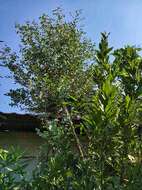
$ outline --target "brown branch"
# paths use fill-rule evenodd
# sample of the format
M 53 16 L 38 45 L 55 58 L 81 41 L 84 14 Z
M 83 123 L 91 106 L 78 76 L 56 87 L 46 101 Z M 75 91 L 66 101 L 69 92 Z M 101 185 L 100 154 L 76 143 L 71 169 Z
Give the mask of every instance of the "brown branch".
M 75 139 L 77 146 L 77 147 L 82 158 L 83 160 L 84 158 L 84 156 L 82 148 L 78 137 L 75 131 L 75 129 L 72 121 L 68 110 L 66 106 L 65 108 L 65 111 L 67 115 L 68 120 L 69 120 L 73 135 Z

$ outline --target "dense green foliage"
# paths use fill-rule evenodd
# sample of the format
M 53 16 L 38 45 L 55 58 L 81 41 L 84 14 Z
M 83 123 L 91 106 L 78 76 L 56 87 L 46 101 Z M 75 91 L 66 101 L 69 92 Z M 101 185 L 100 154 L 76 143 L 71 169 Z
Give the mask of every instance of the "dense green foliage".
M 25 185 L 25 173 L 24 169 L 26 166 L 22 160 L 22 153 L 17 149 L 12 148 L 8 151 L 1 149 L 0 150 L 0 189 L 3 190 L 13 190 L 20 189 L 22 190 Z
M 43 107 L 47 109 L 51 102 L 57 106 L 54 107 L 62 109 L 62 114 L 59 118 L 59 110 L 55 108 L 54 112 L 56 119 L 50 120 L 46 118 L 44 124 L 45 132 L 38 131 L 39 135 L 46 139 L 47 143 L 42 147 L 43 149 L 39 158 L 39 165 L 33 173 L 30 183 L 24 181 L 25 189 L 43 190 L 47 189 L 56 190 L 86 190 L 139 190 L 142 186 L 142 141 L 141 119 L 142 107 L 142 59 L 139 48 L 128 46 L 115 50 L 108 45 L 108 34 L 102 33 L 98 49 L 94 49 L 91 43 L 81 38 L 82 32 L 78 30 L 76 23 L 76 19 L 68 23 L 63 20 L 61 12 L 55 12 L 56 20 L 52 20 L 45 16 L 41 17 L 40 26 L 34 23 L 31 26 L 28 22 L 25 26 L 18 26 L 22 41 L 24 45 L 21 50 L 22 55 L 20 62 L 16 63 L 16 57 L 9 57 L 11 61 L 7 62 L 8 66 L 13 73 L 16 81 L 22 85 L 23 89 L 12 90 L 9 94 L 12 98 L 14 104 L 23 104 L 33 110 L 41 113 L 45 113 Z M 92 58 L 93 63 L 86 68 L 86 62 L 90 62 Z M 43 66 L 49 65 L 47 69 Z
M 53 114 L 61 109 L 61 105 L 65 99 L 70 96 L 82 97 L 91 87 L 91 74 L 88 68 L 88 63 L 90 63 L 93 58 L 93 46 L 91 42 L 86 38 L 84 32 L 79 28 L 78 24 L 79 20 L 79 15 L 77 11 L 75 15 L 71 20 L 67 21 L 64 15 L 60 9 L 53 10 L 53 18 L 51 18 L 47 15 L 42 15 L 39 19 L 39 23 L 34 22 L 30 23 L 28 22 L 24 25 L 16 25 L 17 32 L 21 39 L 20 55 L 11 52 L 11 51 L 7 53 L 7 58 L 5 63 L 13 74 L 15 82 L 20 85 L 20 88 L 13 90 L 12 88 L 8 94 L 11 98 L 12 102 L 12 105 L 20 105 L 32 111 L 37 112 L 47 112 L 47 110 Z

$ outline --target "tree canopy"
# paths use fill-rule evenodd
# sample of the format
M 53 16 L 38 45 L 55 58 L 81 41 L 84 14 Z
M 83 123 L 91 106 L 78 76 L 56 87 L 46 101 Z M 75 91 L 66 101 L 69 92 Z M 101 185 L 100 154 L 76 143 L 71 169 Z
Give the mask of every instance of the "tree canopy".
M 11 105 L 19 105 L 31 111 L 36 112 L 40 112 L 42 113 L 48 111 L 55 112 L 61 108 L 61 103 L 70 96 L 81 97 L 85 95 L 92 87 L 92 75 L 90 70 L 88 66 L 92 62 L 94 51 L 94 46 L 91 41 L 87 39 L 84 32 L 79 26 L 80 17 L 78 11 L 71 19 L 66 19 L 60 8 L 54 10 L 52 17 L 44 14 L 39 18 L 39 22 L 28 22 L 23 25 L 16 25 L 17 33 L 20 37 L 21 41 L 21 44 L 19 53 L 14 53 L 13 54 L 11 50 L 7 55 L 6 64 L 12 73 L 14 77 L 15 82 L 21 86 L 15 90 L 11 89 L 8 94 L 11 98 L 12 102 Z

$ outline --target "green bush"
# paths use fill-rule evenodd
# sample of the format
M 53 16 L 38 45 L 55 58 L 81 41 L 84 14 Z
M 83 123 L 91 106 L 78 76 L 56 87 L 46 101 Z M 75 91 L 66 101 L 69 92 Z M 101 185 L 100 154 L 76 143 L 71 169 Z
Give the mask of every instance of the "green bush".
M 25 171 L 26 165 L 22 160 L 22 153 L 17 149 L 12 148 L 8 150 L 0 149 L 0 189 L 3 190 L 20 190 L 25 189 L 26 180 L 25 179 L 26 173 Z

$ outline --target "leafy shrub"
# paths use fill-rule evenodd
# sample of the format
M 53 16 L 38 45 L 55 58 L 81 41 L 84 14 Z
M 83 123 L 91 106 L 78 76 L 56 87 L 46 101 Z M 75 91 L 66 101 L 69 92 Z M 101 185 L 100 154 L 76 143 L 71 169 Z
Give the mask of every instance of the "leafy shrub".
M 22 161 L 22 153 L 17 149 L 12 148 L 8 151 L 3 149 L 0 149 L 0 189 L 5 190 L 20 190 L 24 189 L 24 187 L 26 183 L 25 178 L 26 174 L 25 170 L 26 166 Z

